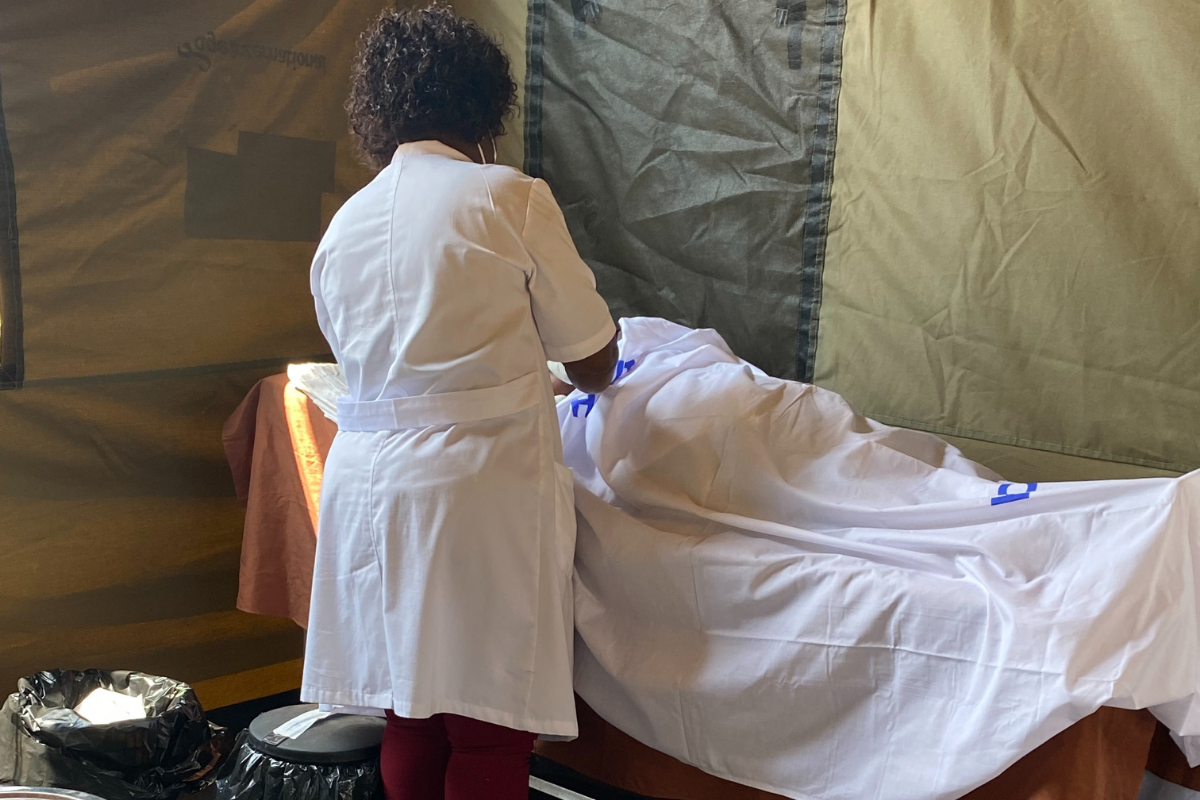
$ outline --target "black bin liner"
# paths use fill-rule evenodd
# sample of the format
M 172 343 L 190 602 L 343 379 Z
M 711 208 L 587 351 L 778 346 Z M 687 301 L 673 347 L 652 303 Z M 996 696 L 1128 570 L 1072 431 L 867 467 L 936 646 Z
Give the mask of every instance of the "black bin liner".
M 174 800 L 184 792 L 202 790 L 220 758 L 225 731 L 209 723 L 191 687 L 175 680 L 127 671 L 79 671 L 59 670 L 45 672 L 20 680 L 18 692 L 10 696 L 0 712 L 0 783 L 63 788 L 91 793 L 108 800 Z M 148 714 L 146 719 L 95 725 L 73 711 L 91 692 L 100 687 L 140 699 Z
M 293 762 L 263 753 L 255 747 L 249 731 L 243 731 L 238 737 L 233 754 L 222 766 L 214 791 L 214 800 L 377 800 L 383 796 L 377 758 L 346 764 L 314 764 Z

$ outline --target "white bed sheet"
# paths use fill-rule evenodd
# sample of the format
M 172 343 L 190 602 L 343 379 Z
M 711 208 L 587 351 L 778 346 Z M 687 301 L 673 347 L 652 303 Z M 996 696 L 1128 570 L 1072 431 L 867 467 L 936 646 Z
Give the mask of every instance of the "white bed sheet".
M 1054 735 L 1103 705 L 1150 709 L 1171 728 L 1195 765 L 1200 752 L 1197 546 L 1200 541 L 1200 472 L 1179 478 L 1030 485 L 1008 484 L 934 435 L 882 425 L 856 414 L 840 396 L 810 385 L 770 378 L 733 355 L 718 334 L 653 319 L 623 319 L 621 378 L 598 399 L 575 394 L 558 404 L 566 463 L 575 470 L 579 530 L 576 557 L 576 689 L 600 715 L 639 741 L 713 774 L 803 800 L 949 800 L 983 784 Z M 336 422 L 333 405 L 345 386 L 334 365 L 291 368 L 288 375 Z
M 1200 472 L 1181 478 L 1031 485 L 1008 485 L 933 435 L 884 426 L 856 414 L 839 395 L 812 386 L 770 378 L 734 357 L 718 334 L 651 319 L 625 319 L 622 349 L 625 375 L 593 404 L 577 393 L 559 405 L 566 462 L 577 474 L 576 688 L 603 718 L 644 743 L 719 776 L 795 798 L 830 800 L 937 800 L 959 797 L 1102 705 L 1151 709 L 1178 734 L 1199 735 L 1196 560 L 1200 529 Z

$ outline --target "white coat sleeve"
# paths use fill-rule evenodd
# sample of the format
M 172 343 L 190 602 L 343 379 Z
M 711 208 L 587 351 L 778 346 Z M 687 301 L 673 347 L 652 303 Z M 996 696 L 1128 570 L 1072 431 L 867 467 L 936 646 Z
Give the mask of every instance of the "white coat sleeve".
M 339 346 L 330 316 L 322 294 L 321 277 L 324 269 L 326 257 L 323 241 L 315 254 L 310 274 L 310 286 L 313 297 L 318 324 L 321 331 L 330 347 L 335 359 L 340 363 L 341 359 Z
M 529 284 L 534 319 L 547 356 L 551 360 L 566 363 L 581 360 L 598 352 L 608 344 L 617 331 L 606 303 L 596 290 L 595 277 L 575 248 L 562 213 L 547 184 L 538 178 L 531 187 L 522 238 L 534 264 Z

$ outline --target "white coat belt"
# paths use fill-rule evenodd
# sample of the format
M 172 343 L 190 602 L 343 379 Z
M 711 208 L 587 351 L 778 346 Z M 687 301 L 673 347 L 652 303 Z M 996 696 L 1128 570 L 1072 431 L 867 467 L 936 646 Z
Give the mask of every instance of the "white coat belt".
M 543 399 L 542 377 L 537 373 L 531 373 L 501 386 L 456 392 L 413 396 L 386 400 L 355 402 L 347 398 L 339 398 L 337 413 L 339 431 L 384 431 L 431 427 L 484 420 L 510 415 L 534 406 Z

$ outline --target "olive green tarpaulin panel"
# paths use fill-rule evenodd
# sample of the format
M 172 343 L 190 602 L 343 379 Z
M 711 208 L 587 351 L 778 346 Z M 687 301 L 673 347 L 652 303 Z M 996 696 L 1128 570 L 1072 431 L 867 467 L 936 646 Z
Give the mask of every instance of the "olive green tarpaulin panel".
M 600 289 L 617 315 L 650 315 L 719 330 L 739 354 L 773 374 L 791 378 L 810 347 L 807 334 L 824 248 L 844 0 L 700 0 L 684 4 L 635 0 L 531 0 L 527 36 L 528 58 L 525 146 L 527 171 L 545 177 L 560 203 L 581 254 L 595 270 Z
M 383 4 L 377 0 L 189 0 L 167 3 L 107 0 L 6 0 L 0 27 L 0 62 L 8 136 L 16 172 L 24 310 L 26 380 L 131 372 L 314 353 L 327 348 L 317 329 L 303 273 L 325 220 L 367 176 L 355 163 L 342 109 L 356 37 Z
M 220 427 L 254 382 L 294 359 L 312 359 L 328 350 L 315 324 L 307 272 L 316 241 L 336 208 L 370 176 L 355 163 L 342 109 L 356 37 L 385 4 L 382 0 L 5 0 L 0 15 L 0 68 L 5 129 L 14 167 L 24 336 L 24 387 L 0 393 L 0 693 L 30 670 L 52 667 L 137 668 L 200 681 L 294 659 L 300 654 L 302 634 L 289 623 L 242 615 L 234 610 L 242 520 L 222 450 Z
M 872 2 L 851 0 L 846 24 L 833 200 L 821 305 L 816 379 L 882 421 L 979 439 L 1180 470 L 1200 467 L 1200 71 L 1200 14 L 1193 0 L 1067 0 L 1051 3 Z
M 95 379 L 5 392 L 0 400 L 0 537 L 0 686 L 9 693 L 18 677 L 48 667 L 134 667 L 195 682 L 298 657 L 303 633 L 290 622 L 257 618 L 235 611 L 242 512 L 231 490 L 219 434 L 220 419 L 244 397 L 246 387 L 272 371 L 262 368 L 141 378 Z

